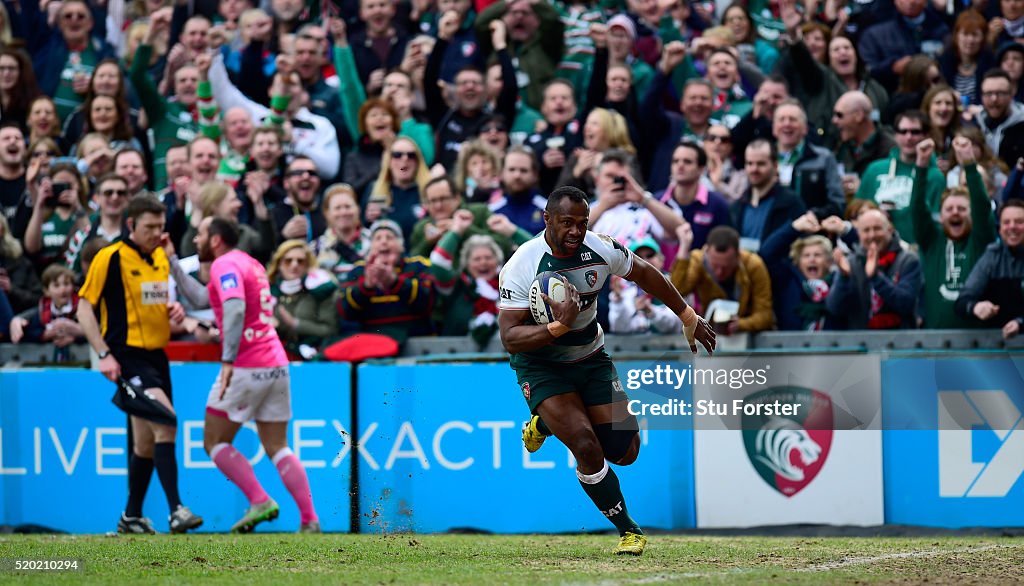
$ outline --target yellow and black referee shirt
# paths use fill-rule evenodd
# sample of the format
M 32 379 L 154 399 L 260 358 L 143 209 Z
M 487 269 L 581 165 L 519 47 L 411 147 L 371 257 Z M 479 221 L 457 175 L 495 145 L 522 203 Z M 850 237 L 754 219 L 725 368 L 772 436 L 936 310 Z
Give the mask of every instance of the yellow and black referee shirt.
M 116 347 L 127 346 L 144 349 L 160 349 L 166 346 L 170 337 L 168 310 L 169 294 L 169 262 L 163 249 L 158 247 L 151 255 L 144 255 L 132 241 L 124 240 L 101 249 L 92 260 L 86 280 L 79 293 L 79 297 L 86 300 L 97 309 L 102 334 L 108 345 Z

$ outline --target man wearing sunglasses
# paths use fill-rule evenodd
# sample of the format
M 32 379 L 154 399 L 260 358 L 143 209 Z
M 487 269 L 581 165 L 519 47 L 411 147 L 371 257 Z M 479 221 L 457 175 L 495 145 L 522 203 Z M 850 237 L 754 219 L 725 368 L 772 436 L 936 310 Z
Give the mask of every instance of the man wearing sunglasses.
M 77 273 L 81 273 L 80 251 L 82 244 L 98 236 L 109 244 L 121 241 L 125 236 L 123 214 L 130 200 L 127 180 L 122 177 L 112 174 L 107 174 L 100 178 L 93 195 L 93 199 L 99 207 L 99 219 L 86 229 L 76 231 L 69 239 L 68 251 L 65 255 L 65 261 Z
M 914 243 L 913 219 L 910 208 L 915 172 L 916 146 L 929 136 L 930 124 L 926 115 L 918 110 L 909 110 L 898 115 L 894 124 L 897 146 L 890 151 L 889 156 L 871 163 L 865 171 L 856 198 L 876 202 L 880 208 L 888 212 L 894 227 L 902 239 Z M 941 197 L 945 187 L 945 180 L 933 157 L 927 169 L 926 201 L 931 212 L 937 214 Z
M 870 163 L 886 156 L 895 145 L 893 140 L 877 126 L 871 116 L 874 106 L 869 97 L 861 91 L 855 90 L 844 93 L 834 104 L 831 121 L 838 131 L 839 141 L 835 152 L 837 161 L 842 165 L 841 178 L 845 194 L 849 196 L 857 192 L 860 182 L 860 178 Z
M 271 213 L 278 230 L 281 242 L 288 239 L 300 239 L 311 242 L 318 238 L 326 230 L 326 221 L 318 206 L 321 183 L 316 164 L 309 157 L 301 156 L 296 158 L 286 167 L 283 185 L 286 191 L 286 197 L 284 202 L 274 207 Z

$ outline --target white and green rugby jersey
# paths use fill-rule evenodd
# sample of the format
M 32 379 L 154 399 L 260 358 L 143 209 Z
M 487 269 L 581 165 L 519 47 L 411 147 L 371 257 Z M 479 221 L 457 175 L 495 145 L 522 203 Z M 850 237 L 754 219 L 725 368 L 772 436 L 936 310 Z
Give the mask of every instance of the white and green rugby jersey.
M 557 256 L 547 243 L 543 233 L 520 246 L 504 266 L 499 277 L 500 300 L 498 309 L 513 310 L 528 310 L 529 290 L 537 275 L 546 271 L 555 271 L 567 278 L 579 290 L 582 308 L 575 322 L 570 325 L 571 331 L 549 345 L 534 351 L 523 353 L 529 357 L 552 362 L 570 362 L 583 360 L 604 346 L 603 331 L 596 319 L 598 294 L 611 274 L 627 276 L 632 268 L 632 254 L 619 243 L 609 236 L 588 231 L 576 253 L 569 257 Z

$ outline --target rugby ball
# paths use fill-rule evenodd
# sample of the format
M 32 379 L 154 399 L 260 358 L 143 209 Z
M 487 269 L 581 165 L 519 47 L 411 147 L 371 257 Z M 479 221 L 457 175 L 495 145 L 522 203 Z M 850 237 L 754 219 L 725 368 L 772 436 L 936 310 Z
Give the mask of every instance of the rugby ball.
M 543 325 L 554 321 L 551 309 L 541 296 L 542 292 L 556 302 L 564 301 L 567 296 L 567 280 L 561 275 L 552 271 L 546 271 L 537 275 L 529 290 L 529 308 L 534 321 L 538 324 Z

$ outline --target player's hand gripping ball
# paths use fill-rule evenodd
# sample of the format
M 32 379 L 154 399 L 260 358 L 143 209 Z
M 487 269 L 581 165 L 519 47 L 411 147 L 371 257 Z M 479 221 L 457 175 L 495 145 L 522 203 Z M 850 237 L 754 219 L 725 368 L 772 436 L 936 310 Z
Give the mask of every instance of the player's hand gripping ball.
M 552 300 L 556 302 L 563 302 L 568 296 L 567 280 L 561 275 L 552 271 L 546 271 L 537 275 L 529 290 L 529 308 L 534 321 L 541 326 L 554 321 L 551 308 L 540 295 L 545 294 Z

